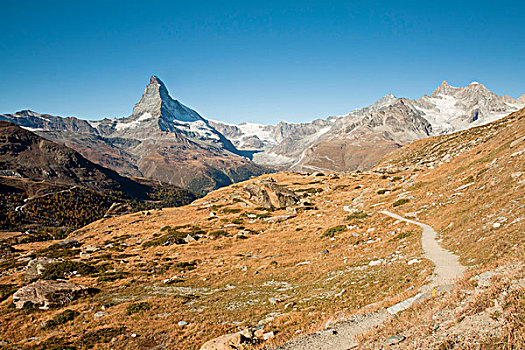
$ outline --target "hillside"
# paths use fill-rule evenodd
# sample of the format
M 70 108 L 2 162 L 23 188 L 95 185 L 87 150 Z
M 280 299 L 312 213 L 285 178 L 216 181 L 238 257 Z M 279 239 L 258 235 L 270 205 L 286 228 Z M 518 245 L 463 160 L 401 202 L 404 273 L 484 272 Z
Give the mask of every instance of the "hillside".
M 47 235 L 62 236 L 75 229 L 101 218 L 114 202 L 129 202 L 136 209 L 163 205 L 175 206 L 190 203 L 196 196 L 188 191 L 172 186 L 146 180 L 136 180 L 124 177 L 111 170 L 91 162 L 75 151 L 65 146 L 45 139 L 12 123 L 0 121 L 0 208 L 1 214 L 0 227 L 5 230 L 23 231 L 28 229 L 30 234 L 23 239 L 45 239 Z
M 73 233 L 67 242 L 42 242 L 3 245 L 3 262 L 0 340 L 7 340 L 12 348 L 42 349 L 46 348 L 151 349 L 198 349 L 209 340 L 227 334 L 256 348 L 280 346 L 297 337 L 307 349 L 319 339 L 324 345 L 366 319 L 382 317 L 370 334 L 364 326 L 356 337 L 343 338 L 347 347 L 358 341 L 361 348 L 386 348 L 385 340 L 396 335 L 387 348 L 412 349 L 521 348 L 525 345 L 523 317 L 523 266 L 524 228 L 523 205 L 525 156 L 525 109 L 495 122 L 451 135 L 438 136 L 416 142 L 385 157 L 374 171 L 364 172 L 298 174 L 289 171 L 263 176 L 216 190 L 187 206 L 126 215 L 97 221 Z M 457 284 L 435 285 L 435 262 L 426 253 L 421 226 L 383 214 L 385 210 L 430 226 L 437 232 L 439 244 L 457 255 L 466 272 Z M 386 309 L 412 297 L 420 300 L 425 292 L 425 300 L 393 315 Z M 33 290 L 62 290 L 47 301 L 28 298 Z M 38 263 L 43 267 L 39 272 L 30 267 Z M 61 284 L 55 279 L 66 279 L 69 284 Z M 33 260 L 45 257 L 54 261 Z

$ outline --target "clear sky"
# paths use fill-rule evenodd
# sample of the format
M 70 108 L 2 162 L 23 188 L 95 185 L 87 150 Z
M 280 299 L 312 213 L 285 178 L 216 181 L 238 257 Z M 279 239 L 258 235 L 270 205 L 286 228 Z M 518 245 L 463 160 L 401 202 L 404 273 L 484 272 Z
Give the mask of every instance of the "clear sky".
M 497 94 L 507 94 L 515 98 L 525 92 L 525 1 L 446 0 L 432 1 L 308 1 L 226 1 L 110 1 L 36 1 L 0 0 L 0 113 L 11 113 L 23 109 L 31 109 L 38 112 L 91 119 L 129 115 L 153 73 L 164 81 L 173 97 L 200 112 L 204 117 L 230 122 L 247 121 L 273 123 L 283 120 L 296 122 L 345 113 L 371 103 L 390 92 L 398 96 L 416 98 L 432 91 L 444 80 L 455 86 L 462 86 L 477 80 Z

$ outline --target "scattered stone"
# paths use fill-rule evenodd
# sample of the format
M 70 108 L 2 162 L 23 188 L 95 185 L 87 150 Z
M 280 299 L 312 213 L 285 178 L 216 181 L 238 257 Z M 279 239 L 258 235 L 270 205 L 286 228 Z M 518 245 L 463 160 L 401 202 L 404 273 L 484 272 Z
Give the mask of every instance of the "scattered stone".
M 248 339 L 252 339 L 254 335 L 254 331 L 252 329 L 248 328 L 240 332 L 241 335 Z
M 377 266 L 381 264 L 383 262 L 380 260 L 372 260 L 374 261 L 370 261 L 368 265 L 371 266 Z
M 108 313 L 103 311 L 99 311 L 94 314 L 94 320 L 97 320 L 108 315 Z
M 422 261 L 416 258 L 415 258 L 410 260 L 406 263 L 409 265 L 410 265 L 421 262 Z
M 395 335 L 390 337 L 385 340 L 385 344 L 388 345 L 394 345 L 399 343 L 405 340 L 406 338 L 405 336 L 398 334 Z
M 178 324 L 178 326 L 182 326 L 180 327 L 188 325 L 188 322 L 181 320 L 183 321 L 179 321 Z
M 273 338 L 274 336 L 275 338 L 275 332 L 271 331 L 270 332 L 264 333 L 263 336 L 263 340 L 268 340 Z
M 258 329 L 254 332 L 254 336 L 259 339 L 263 339 L 264 333 L 264 328 L 260 328 Z
M 197 239 L 193 236 L 189 234 L 184 238 L 184 241 L 187 243 L 189 243 L 197 241 Z
M 101 247 L 97 246 L 88 245 L 81 248 L 82 252 L 90 254 L 88 253 L 91 253 L 96 252 L 100 250 L 100 248 Z
M 293 215 L 278 215 L 280 216 L 275 216 L 267 218 L 264 219 L 265 222 L 272 223 L 276 223 L 284 221 L 294 217 Z

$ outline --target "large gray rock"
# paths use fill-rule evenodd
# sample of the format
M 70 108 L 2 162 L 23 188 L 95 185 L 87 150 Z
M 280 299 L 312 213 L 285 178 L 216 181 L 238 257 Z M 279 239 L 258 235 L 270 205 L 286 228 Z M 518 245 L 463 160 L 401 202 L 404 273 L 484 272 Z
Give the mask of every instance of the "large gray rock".
M 40 276 L 44 271 L 47 265 L 57 262 L 57 260 L 55 259 L 45 257 L 42 257 L 31 260 L 26 267 L 25 280 L 28 281 L 32 280 Z
M 29 285 L 23 287 L 13 294 L 13 301 L 17 309 L 18 308 L 22 308 L 28 303 L 43 309 L 63 306 L 80 297 L 92 293 L 91 289 L 85 286 L 76 284 L 66 281 L 39 280 Z
M 244 186 L 244 189 L 249 196 L 249 200 L 260 206 L 267 208 L 285 208 L 299 202 L 299 196 L 292 191 L 276 183 L 272 178 L 255 181 Z

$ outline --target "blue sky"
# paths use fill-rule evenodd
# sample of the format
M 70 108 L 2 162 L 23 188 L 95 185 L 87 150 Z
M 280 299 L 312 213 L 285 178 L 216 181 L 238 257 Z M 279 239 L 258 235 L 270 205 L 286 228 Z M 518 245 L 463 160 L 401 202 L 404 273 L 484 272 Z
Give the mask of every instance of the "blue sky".
M 429 93 L 445 79 L 452 85 L 463 86 L 472 81 L 482 82 L 493 92 L 517 97 L 525 92 L 525 3 L 521 1 L 288 1 L 66 1 L 32 1 L 2 0 L 0 15 L 0 113 L 10 113 L 23 109 L 31 109 L 37 112 L 93 119 L 130 115 L 133 106 L 139 99 L 151 75 L 156 74 L 165 82 L 172 96 L 209 118 L 231 122 L 248 121 L 270 123 L 286 120 L 295 122 L 346 113 L 356 108 L 368 105 L 387 93 L 413 98 Z

